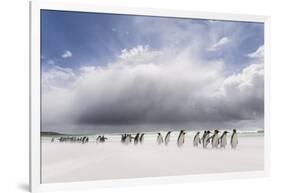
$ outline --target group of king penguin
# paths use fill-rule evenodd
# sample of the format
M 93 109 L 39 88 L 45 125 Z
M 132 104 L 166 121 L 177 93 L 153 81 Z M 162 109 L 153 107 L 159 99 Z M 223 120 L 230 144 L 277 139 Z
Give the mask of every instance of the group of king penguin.
M 207 148 L 209 143 L 210 144 L 211 144 L 213 149 L 214 148 L 219 148 L 217 147 L 225 148 L 227 144 L 227 137 L 228 131 L 224 131 L 221 136 L 219 135 L 220 131 L 218 130 L 214 130 L 213 134 L 212 132 L 208 130 L 203 133 L 202 137 L 200 137 L 200 131 L 198 131 L 195 135 L 193 139 L 193 146 L 198 148 L 199 144 L 202 144 L 203 148 Z M 128 143 L 134 142 L 135 145 L 139 143 L 142 144 L 144 139 L 144 133 L 137 133 L 134 137 L 130 134 L 122 134 L 121 137 L 121 142 L 125 144 L 130 144 Z M 163 144 L 168 145 L 170 141 L 170 138 L 172 131 L 168 131 L 165 137 L 163 138 L 161 133 L 157 133 L 157 144 L 159 145 Z M 237 147 L 238 143 L 238 138 L 236 129 L 233 129 L 233 130 L 230 143 L 232 148 L 234 149 Z M 181 130 L 178 136 L 177 141 L 177 146 L 180 147 L 185 143 L 185 139 L 186 131 L 182 130 Z
M 229 133 L 228 131 L 224 131 L 220 137 L 219 135 L 220 131 L 218 130 L 214 130 L 213 134 L 209 131 L 204 131 L 202 138 L 200 138 L 200 132 L 198 131 L 195 135 L 193 141 L 193 146 L 198 147 L 202 142 L 203 148 L 207 148 L 208 144 L 210 144 L 211 142 L 212 148 L 219 148 L 217 147 L 225 148 L 227 144 L 227 134 Z M 235 149 L 237 147 L 238 143 L 238 138 L 236 129 L 233 129 L 230 142 L 231 146 L 231 148 Z
M 124 144 L 128 144 L 132 142 L 133 141 L 135 145 L 139 143 L 141 144 L 143 143 L 144 133 L 137 133 L 134 138 L 131 134 L 122 134 L 121 137 L 121 142 Z
M 103 135 L 101 135 L 96 138 L 96 143 L 99 143 L 97 144 L 102 143 L 103 143 L 109 138 L 107 138 Z

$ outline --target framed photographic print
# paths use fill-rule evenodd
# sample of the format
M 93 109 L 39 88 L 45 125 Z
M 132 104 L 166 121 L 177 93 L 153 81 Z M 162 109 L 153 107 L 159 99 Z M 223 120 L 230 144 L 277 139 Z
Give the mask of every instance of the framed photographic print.
M 149 9 L 126 7 L 113 7 L 90 4 L 67 2 L 32 1 L 30 8 L 30 88 L 30 187 L 32 191 L 144 184 L 247 177 L 265 176 L 269 169 L 269 118 L 269 18 L 265 16 L 257 16 Z

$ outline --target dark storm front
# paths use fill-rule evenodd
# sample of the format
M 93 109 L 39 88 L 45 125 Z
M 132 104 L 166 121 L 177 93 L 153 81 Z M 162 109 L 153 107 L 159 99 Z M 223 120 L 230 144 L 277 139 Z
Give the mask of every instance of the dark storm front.
M 41 10 L 41 139 L 42 183 L 67 182 L 96 180 L 217 173 L 249 171 L 260 171 L 264 169 L 264 117 L 264 23 L 162 17 L 47 10 Z

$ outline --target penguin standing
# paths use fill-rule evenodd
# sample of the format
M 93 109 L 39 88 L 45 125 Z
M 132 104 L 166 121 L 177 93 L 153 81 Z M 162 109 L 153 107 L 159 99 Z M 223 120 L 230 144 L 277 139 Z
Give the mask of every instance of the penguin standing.
M 165 139 L 165 145 L 169 145 L 168 144 L 170 140 L 170 137 L 171 131 L 170 131 L 166 134 Z
M 209 140 L 209 136 L 211 132 L 210 131 L 206 131 L 205 133 L 204 131 L 204 134 L 202 138 L 203 148 L 207 148 L 208 142 L 209 144 L 208 138 Z
M 134 143 L 135 145 L 138 144 L 139 139 L 139 135 L 141 134 L 137 133 L 134 139 Z
M 224 131 L 219 140 L 220 144 L 221 149 L 222 148 L 225 148 L 227 144 L 227 135 L 228 131 Z
M 198 147 L 198 144 L 201 144 L 200 135 L 199 137 L 200 133 L 199 130 L 194 137 L 193 142 L 193 146 Z
M 185 136 L 186 132 L 185 134 L 184 130 L 181 130 L 178 137 L 177 142 L 178 147 L 180 147 L 184 144 L 185 140 Z
M 142 145 L 144 138 L 144 134 L 143 132 L 140 136 L 139 140 Z
M 219 131 L 217 130 L 215 130 L 214 133 L 208 140 L 209 142 L 211 139 L 212 147 L 213 148 L 217 148 L 219 144 L 219 134 L 218 136 Z
M 163 143 L 163 138 L 161 134 L 162 133 L 158 133 L 157 140 L 158 145 L 159 145 Z
M 237 147 L 238 143 L 238 138 L 236 129 L 233 129 L 233 132 L 231 138 L 231 145 L 232 149 L 235 149 Z

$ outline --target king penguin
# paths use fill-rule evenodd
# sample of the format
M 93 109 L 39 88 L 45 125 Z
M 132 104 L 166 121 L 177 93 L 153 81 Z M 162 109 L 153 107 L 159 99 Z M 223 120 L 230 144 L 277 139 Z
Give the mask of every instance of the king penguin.
M 181 130 L 178 137 L 177 142 L 178 147 L 180 147 L 184 144 L 185 138 L 185 134 L 187 134 L 183 131 L 185 130 Z
M 165 137 L 165 145 L 169 145 L 168 144 L 170 140 L 170 137 L 171 131 L 168 131 L 168 132 Z
M 101 136 L 98 136 L 96 139 L 96 143 L 100 143 Z M 80 138 L 79 141 L 81 140 Z
M 125 140 L 124 139 L 124 144 L 129 144 L 131 142 L 131 138 L 130 134 L 127 134 Z
M 233 129 L 233 132 L 231 138 L 231 145 L 232 149 L 235 149 L 237 147 L 238 143 L 238 138 L 236 129 Z
M 162 133 L 158 133 L 157 140 L 158 145 L 161 145 L 163 142 L 163 138 L 161 134 Z
M 102 136 L 101 136 L 99 141 L 100 143 L 104 143 L 108 138 L 107 139 L 104 135 Z M 84 143 L 84 138 L 83 141 Z M 87 140 L 87 139 L 86 138 L 86 140 Z
M 139 138 L 140 133 L 137 133 L 134 139 L 134 143 L 135 145 L 138 144 Z
M 203 148 L 206 148 L 209 142 L 208 139 L 211 132 L 210 131 L 206 131 L 203 136 L 202 138 Z
M 127 134 L 121 134 L 121 143 L 125 143 L 126 135 Z
M 219 140 L 220 144 L 221 149 L 222 148 L 225 148 L 227 144 L 227 135 L 228 131 L 224 131 Z
M 200 133 L 199 130 L 194 137 L 193 142 L 193 146 L 198 147 L 198 144 L 201 144 L 200 135 L 199 137 Z
M 206 129 L 203 134 L 201 140 L 203 144 L 203 139 L 204 139 L 207 133 Z
M 209 142 L 211 139 L 212 147 L 213 148 L 217 148 L 219 144 L 219 134 L 218 136 L 219 131 L 217 130 L 215 130 L 214 133 L 208 140 Z
M 144 134 L 143 132 L 140 136 L 139 140 L 142 145 L 144 138 Z

